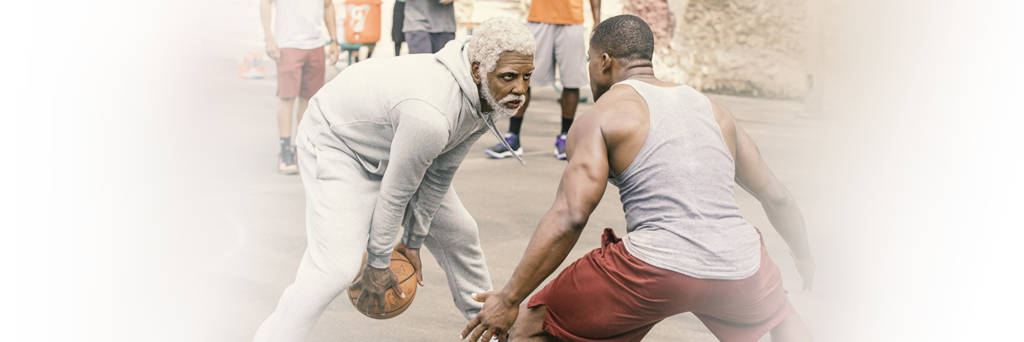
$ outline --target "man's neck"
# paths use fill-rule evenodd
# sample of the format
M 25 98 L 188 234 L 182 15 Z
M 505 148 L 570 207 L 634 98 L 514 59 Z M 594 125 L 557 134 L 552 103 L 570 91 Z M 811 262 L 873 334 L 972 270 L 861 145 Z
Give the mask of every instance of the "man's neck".
M 657 81 L 658 80 L 654 74 L 653 67 L 650 61 L 638 61 L 624 66 L 618 77 L 613 78 L 616 83 L 626 80 Z

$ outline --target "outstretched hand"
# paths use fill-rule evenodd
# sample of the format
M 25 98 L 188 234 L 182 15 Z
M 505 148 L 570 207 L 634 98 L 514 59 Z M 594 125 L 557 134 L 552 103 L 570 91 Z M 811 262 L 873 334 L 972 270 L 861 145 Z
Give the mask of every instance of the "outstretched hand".
M 464 339 L 468 336 L 470 342 L 488 342 L 495 335 L 500 342 L 506 342 L 508 338 L 508 334 L 518 315 L 519 307 L 518 305 L 508 300 L 498 292 L 491 291 L 481 294 L 473 294 L 473 300 L 485 303 L 479 314 L 471 320 L 460 334 L 460 338 Z

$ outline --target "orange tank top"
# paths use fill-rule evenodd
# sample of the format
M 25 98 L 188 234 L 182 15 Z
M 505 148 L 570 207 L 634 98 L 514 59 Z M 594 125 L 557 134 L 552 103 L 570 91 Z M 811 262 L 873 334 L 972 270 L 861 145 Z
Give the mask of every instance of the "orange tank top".
M 583 0 L 533 0 L 530 7 L 528 21 L 534 22 L 569 25 L 570 24 L 583 24 Z

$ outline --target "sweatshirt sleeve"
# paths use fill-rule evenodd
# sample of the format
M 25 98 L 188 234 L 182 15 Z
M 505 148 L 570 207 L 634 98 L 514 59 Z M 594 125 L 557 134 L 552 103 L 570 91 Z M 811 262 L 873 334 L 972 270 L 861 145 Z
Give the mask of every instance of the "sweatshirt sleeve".
M 438 157 L 428 169 L 419 188 L 410 205 L 410 216 L 406 224 L 406 234 L 402 242 L 410 248 L 420 248 L 429 231 L 430 225 L 440 205 L 450 186 L 456 171 L 470 150 L 473 144 L 484 131 L 480 131 L 472 135 L 454 148 Z
M 416 100 L 407 100 L 394 108 L 391 116 L 395 131 L 390 150 L 388 166 L 382 178 L 379 193 L 372 218 L 367 249 L 367 264 L 376 268 L 388 268 L 393 248 L 392 243 L 395 239 L 410 201 L 419 188 L 428 169 L 444 148 L 449 135 L 447 122 L 436 108 L 424 102 Z

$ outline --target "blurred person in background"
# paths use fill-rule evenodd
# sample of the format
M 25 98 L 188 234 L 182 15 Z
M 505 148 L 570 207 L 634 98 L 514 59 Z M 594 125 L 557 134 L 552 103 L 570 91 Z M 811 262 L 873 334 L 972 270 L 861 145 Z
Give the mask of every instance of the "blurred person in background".
M 454 0 L 406 0 L 403 26 L 402 30 L 408 46 L 408 53 L 412 54 L 425 53 L 436 53 L 448 42 L 455 38 L 456 25 L 454 8 L 453 4 Z
M 394 56 L 399 56 L 401 51 L 401 47 L 405 39 L 403 31 L 404 23 L 404 15 L 406 0 L 396 0 L 393 8 L 392 25 L 391 35 L 394 43 Z
M 339 53 L 336 30 L 335 9 L 332 0 L 260 0 L 260 16 L 265 39 L 266 52 L 277 64 L 277 96 L 280 100 L 278 106 L 277 115 L 280 150 L 278 160 L 278 171 L 284 174 L 296 174 L 298 170 L 294 146 L 292 142 L 293 113 L 297 114 L 294 123 L 300 122 L 310 99 L 325 83 L 326 63 L 334 64 L 337 60 Z M 330 37 L 325 57 L 322 27 L 325 25 Z
M 574 119 L 580 96 L 579 89 L 588 83 L 587 75 L 585 70 L 586 56 L 583 25 L 583 0 L 533 0 L 530 6 L 527 25 L 535 36 L 537 47 L 534 64 L 536 68 L 532 86 L 544 86 L 554 83 L 556 64 L 563 89 L 560 100 L 561 108 L 561 129 L 555 140 L 553 153 L 556 159 L 566 160 L 565 146 L 567 133 Z M 529 103 L 531 91 L 528 91 L 526 103 L 514 117 L 510 119 L 509 129 L 505 136 L 506 144 L 498 144 L 485 150 L 486 155 L 495 159 L 501 159 L 513 156 L 521 156 L 520 130 Z M 590 0 L 595 28 L 600 22 L 600 0 Z M 512 146 L 510 151 L 505 145 Z
M 488 19 L 495 17 L 506 17 L 521 21 L 525 18 L 526 8 L 522 0 L 475 0 L 472 7 L 472 12 L 468 23 L 472 25 L 477 25 Z

